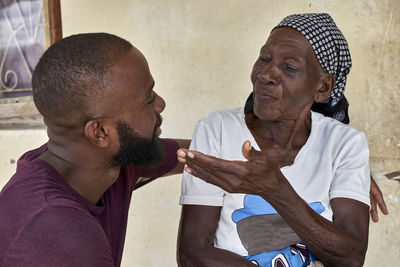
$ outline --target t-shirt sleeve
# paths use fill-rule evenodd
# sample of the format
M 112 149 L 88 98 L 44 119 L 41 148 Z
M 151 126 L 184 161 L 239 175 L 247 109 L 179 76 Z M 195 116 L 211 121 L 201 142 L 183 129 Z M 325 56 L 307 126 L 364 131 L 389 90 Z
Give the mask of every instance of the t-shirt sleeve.
M 5 256 L 2 266 L 96 266 L 109 267 L 114 266 L 112 254 L 107 237 L 100 225 L 94 218 L 87 214 L 74 208 L 50 207 L 34 216 L 18 236 Z
M 152 181 L 157 178 L 162 176 L 175 168 L 178 162 L 176 153 L 179 148 L 177 142 L 172 139 L 161 139 L 164 148 L 165 154 L 165 158 L 163 162 L 158 166 L 154 168 L 138 168 L 138 176 L 140 177 L 137 182 L 134 186 L 134 190 Z
M 353 137 L 348 141 L 340 152 L 335 162 L 336 168 L 330 190 L 330 199 L 337 198 L 348 198 L 360 201 L 370 206 L 370 197 L 369 199 L 370 184 L 369 150 L 367 140 L 363 133 L 359 133 Z
M 220 188 L 204 181 L 184 171 L 183 175 L 181 193 L 180 204 L 214 206 L 223 206 L 223 201 L 224 191 Z M 195 128 L 190 147 L 191 150 L 196 150 L 212 156 L 219 157 L 220 146 L 216 138 L 218 134 L 210 130 L 210 128 L 202 121 L 200 121 Z

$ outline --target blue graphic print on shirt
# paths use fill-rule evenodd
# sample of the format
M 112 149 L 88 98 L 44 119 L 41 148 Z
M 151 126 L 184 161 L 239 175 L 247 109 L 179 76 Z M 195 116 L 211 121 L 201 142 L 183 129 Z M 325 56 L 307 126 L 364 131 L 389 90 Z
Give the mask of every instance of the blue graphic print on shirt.
M 314 255 L 308 250 L 304 244 L 299 243 L 279 250 L 268 251 L 246 256 L 247 259 L 260 266 L 267 267 L 300 267 L 309 262 L 314 260 Z M 247 194 L 244 198 L 244 208 L 238 209 L 232 213 L 232 219 L 236 224 L 248 220 L 250 217 L 262 215 L 268 215 L 279 216 L 276 210 L 266 201 L 261 196 Z M 314 202 L 307 205 L 320 215 L 325 209 L 321 202 Z M 245 244 L 249 244 L 248 240 L 246 240 Z

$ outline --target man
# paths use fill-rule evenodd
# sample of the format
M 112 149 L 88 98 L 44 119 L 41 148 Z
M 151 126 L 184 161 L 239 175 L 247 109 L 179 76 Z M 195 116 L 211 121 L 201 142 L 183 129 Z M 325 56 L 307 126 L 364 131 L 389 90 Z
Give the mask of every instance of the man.
M 34 101 L 46 124 L 49 138 L 48 143 L 37 149 L 26 153 L 19 160 L 16 173 L 0 193 L 0 266 L 120 266 L 123 249 L 129 208 L 132 191 L 158 177 L 180 173 L 183 165 L 177 164 L 176 151 L 179 147 L 188 147 L 188 140 L 164 140 L 157 138 L 161 133 L 161 113 L 165 107 L 165 101 L 153 90 L 154 81 L 144 56 L 127 41 L 113 35 L 102 33 L 72 35 L 56 43 L 45 52 L 34 71 L 32 80 Z
M 242 108 L 215 112 L 205 117 L 197 124 L 190 150 L 178 151 L 179 160 L 187 165 L 182 184 L 181 204 L 183 204 L 178 242 L 178 261 L 181 266 L 259 266 L 267 267 L 314 266 L 362 266 L 368 242 L 368 210 L 370 203 L 369 150 L 364 134 L 349 126 L 310 110 L 313 103 L 329 103 L 334 107 L 342 97 L 347 77 L 351 67 L 351 59 L 346 40 L 328 14 L 297 14 L 286 17 L 272 30 L 255 63 L 251 75 L 254 97 L 254 109 L 246 113 Z

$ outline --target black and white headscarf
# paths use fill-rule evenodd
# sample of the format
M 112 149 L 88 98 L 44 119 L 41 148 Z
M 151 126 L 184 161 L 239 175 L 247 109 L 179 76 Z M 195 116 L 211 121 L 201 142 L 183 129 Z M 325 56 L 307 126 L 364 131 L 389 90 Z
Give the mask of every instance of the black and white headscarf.
M 297 30 L 309 41 L 322 68 L 328 73 L 335 76 L 336 84 L 329 98 L 321 103 L 314 103 L 310 110 L 322 113 L 323 115 L 331 117 L 345 123 L 349 123 L 348 110 L 348 103 L 344 95 L 347 76 L 349 74 L 352 64 L 350 53 L 347 42 L 345 38 L 329 14 L 323 13 L 307 13 L 305 14 L 296 14 L 288 16 L 281 21 L 272 31 L 281 27 L 290 27 Z M 249 112 L 253 110 L 253 98 L 251 94 L 246 102 L 245 113 Z

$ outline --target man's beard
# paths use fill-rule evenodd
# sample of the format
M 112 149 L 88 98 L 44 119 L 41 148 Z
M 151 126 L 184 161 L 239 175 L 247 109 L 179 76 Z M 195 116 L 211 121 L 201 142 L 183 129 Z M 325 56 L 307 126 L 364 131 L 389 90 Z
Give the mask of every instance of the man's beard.
M 113 158 L 113 164 L 122 167 L 128 166 L 135 167 L 144 167 L 146 168 L 153 167 L 159 164 L 164 160 L 165 156 L 163 146 L 161 140 L 157 137 L 155 133 L 157 129 L 161 124 L 161 116 L 159 116 L 156 124 L 154 130 L 152 139 L 147 139 L 136 134 L 132 127 L 129 126 L 126 122 L 122 121 L 118 121 L 116 129 L 119 137 L 120 147 L 119 151 Z

